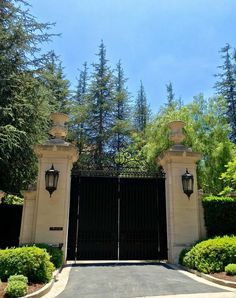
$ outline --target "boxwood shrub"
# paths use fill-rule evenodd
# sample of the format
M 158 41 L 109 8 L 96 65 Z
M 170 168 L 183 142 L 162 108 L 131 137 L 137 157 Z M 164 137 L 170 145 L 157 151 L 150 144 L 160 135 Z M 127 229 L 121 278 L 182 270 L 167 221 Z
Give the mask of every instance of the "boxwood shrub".
M 204 215 L 206 228 L 208 237 L 218 236 L 225 235 L 231 235 L 236 234 L 236 198 L 224 197 L 209 196 L 202 199 L 204 211 Z
M 13 248 L 2 250 L 0 250 L 0 278 L 5 282 L 10 275 L 21 274 L 28 277 L 29 282 L 34 282 L 45 283 L 51 280 L 53 271 L 55 266 L 50 262 L 50 257 L 48 253 L 43 249 L 36 247 L 21 247 L 17 248 Z
M 5 292 L 7 295 L 7 297 L 16 298 L 25 296 L 27 293 L 27 283 L 26 283 L 22 281 L 12 280 L 14 281 L 9 281 L 5 290 Z
M 236 264 L 229 264 L 225 267 L 225 271 L 227 275 L 233 275 L 231 276 L 236 275 Z
M 236 236 L 225 236 L 223 237 L 217 237 L 213 239 L 209 239 L 201 242 L 195 245 L 188 251 L 183 255 L 181 255 L 180 261 L 182 265 L 192 269 L 195 269 L 201 272 L 208 273 L 219 272 L 224 271 L 226 265 L 232 263 L 236 263 Z
M 34 245 L 40 248 L 46 249 L 46 250 L 50 256 L 50 261 L 54 264 L 55 268 L 60 268 L 62 266 L 63 262 L 63 251 L 59 248 L 51 246 L 47 244 L 41 243 L 37 244 Z
M 28 282 L 28 278 L 26 276 L 22 275 L 13 275 L 8 278 L 8 282 L 15 281 L 21 281 L 27 284 Z

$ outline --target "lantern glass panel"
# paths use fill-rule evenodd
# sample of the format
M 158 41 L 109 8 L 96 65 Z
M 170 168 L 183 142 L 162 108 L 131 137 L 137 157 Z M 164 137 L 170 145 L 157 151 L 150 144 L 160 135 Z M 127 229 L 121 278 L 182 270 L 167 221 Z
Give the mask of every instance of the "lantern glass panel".
M 48 190 L 50 194 L 50 198 L 51 196 L 51 194 L 57 189 L 57 185 L 59 176 L 59 171 L 55 170 L 53 164 L 50 169 L 45 172 L 45 180 L 46 190 Z
M 193 193 L 193 189 L 194 181 L 193 175 L 190 174 L 186 168 L 186 172 L 183 176 L 182 174 L 182 184 L 184 193 L 185 193 L 189 198 L 192 193 Z

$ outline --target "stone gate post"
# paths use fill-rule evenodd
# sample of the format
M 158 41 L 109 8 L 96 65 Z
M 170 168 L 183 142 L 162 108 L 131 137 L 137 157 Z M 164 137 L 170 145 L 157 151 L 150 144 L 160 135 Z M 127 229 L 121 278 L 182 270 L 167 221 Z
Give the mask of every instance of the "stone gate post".
M 66 254 L 70 197 L 71 170 L 74 163 L 78 158 L 75 146 L 65 141 L 67 133 L 64 123 L 68 121 L 68 116 L 61 113 L 54 113 L 51 117 L 53 125 L 49 133 L 53 137 L 43 144 L 34 146 L 34 150 L 38 158 L 38 171 L 37 186 L 36 190 L 29 190 L 24 192 L 25 203 L 24 204 L 21 228 L 20 239 L 20 244 L 31 243 L 46 243 L 56 245 L 63 245 L 64 254 Z M 53 163 L 54 168 L 59 171 L 59 176 L 57 190 L 53 192 L 52 196 L 50 197 L 49 193 L 45 188 L 45 171 L 51 168 Z
M 187 247 L 201 238 L 201 229 L 200 208 L 197 185 L 196 162 L 201 158 L 201 154 L 194 152 L 189 148 L 187 148 L 180 143 L 185 139 L 182 130 L 184 122 L 180 121 L 174 121 L 169 124 L 171 131 L 170 136 L 170 140 L 174 142 L 174 145 L 160 156 L 158 160 L 158 164 L 161 165 L 166 173 L 166 204 L 167 226 L 168 261 L 172 263 L 178 263 L 179 254 L 183 248 Z M 182 175 L 185 173 L 186 169 L 194 176 L 194 190 L 189 199 L 183 191 L 182 184 Z

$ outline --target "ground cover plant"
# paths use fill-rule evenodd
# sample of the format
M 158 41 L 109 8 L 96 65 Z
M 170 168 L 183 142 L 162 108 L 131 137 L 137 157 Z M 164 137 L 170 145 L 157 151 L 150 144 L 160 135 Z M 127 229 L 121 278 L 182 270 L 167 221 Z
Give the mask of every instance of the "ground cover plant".
M 236 263 L 236 236 L 225 236 L 221 237 L 218 237 L 211 239 L 206 240 L 196 244 L 189 250 L 187 250 L 179 255 L 181 256 L 179 262 L 183 265 L 189 268 L 197 270 L 204 273 L 209 273 L 220 272 L 224 271 L 225 267 L 226 266 L 231 263 Z

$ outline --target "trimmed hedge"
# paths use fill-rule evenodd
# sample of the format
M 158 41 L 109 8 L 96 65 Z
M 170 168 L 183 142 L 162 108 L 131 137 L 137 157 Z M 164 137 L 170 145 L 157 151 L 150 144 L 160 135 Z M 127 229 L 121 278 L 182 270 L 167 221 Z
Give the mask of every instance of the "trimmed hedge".
M 236 263 L 236 236 L 229 237 L 228 235 L 223 237 L 217 237 L 213 239 L 209 239 L 201 242 L 195 245 L 188 251 L 183 255 L 181 255 L 180 263 L 188 268 L 195 269 L 201 272 L 207 273 L 220 272 L 224 271 L 226 265 L 232 263 Z
M 26 276 L 22 275 L 13 275 L 8 278 L 8 283 L 4 293 L 6 293 L 8 297 L 21 297 L 26 295 L 27 293 L 27 287 L 28 279 Z
M 21 281 L 13 280 L 14 281 L 9 281 L 5 290 L 5 292 L 7 295 L 7 297 L 16 298 L 22 297 L 26 295 L 27 293 L 27 283 L 25 283 Z
M 36 247 L 20 247 L 18 248 L 13 248 L 2 250 L 0 250 L 0 278 L 5 282 L 10 275 L 21 274 L 27 276 L 30 282 L 34 282 L 45 283 L 51 281 L 52 275 L 54 269 L 54 265 L 50 261 L 50 257 L 48 253 L 43 249 Z
M 37 244 L 34 245 L 40 248 L 45 249 L 47 249 L 46 250 L 50 256 L 50 261 L 54 264 L 55 268 L 60 268 L 63 264 L 63 251 L 59 248 L 51 246 L 47 244 L 41 243 Z
M 13 275 L 8 278 L 8 282 L 15 281 L 21 281 L 27 284 L 28 282 L 28 278 L 26 276 L 22 275 Z
M 202 199 L 204 211 L 204 215 L 206 228 L 208 237 L 227 235 L 231 235 L 236 234 L 236 198 L 224 197 L 209 196 Z
M 233 275 L 231 276 L 236 275 L 236 264 L 228 264 L 225 268 L 225 273 L 226 271 L 227 275 Z

